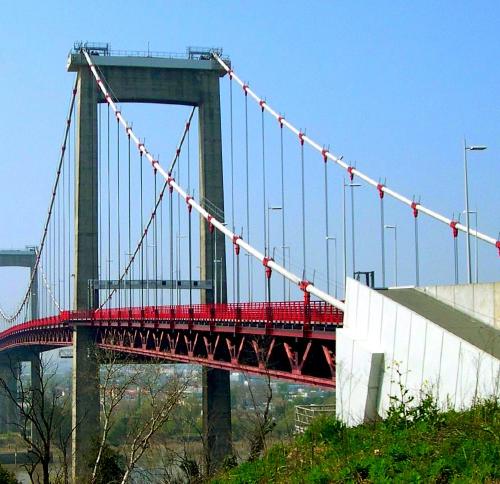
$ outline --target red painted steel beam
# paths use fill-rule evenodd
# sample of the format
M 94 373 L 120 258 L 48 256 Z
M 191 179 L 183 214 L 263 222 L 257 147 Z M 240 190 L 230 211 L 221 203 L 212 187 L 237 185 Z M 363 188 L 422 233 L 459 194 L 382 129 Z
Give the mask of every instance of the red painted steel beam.
M 173 354 L 169 352 L 165 352 L 153 350 L 126 347 L 109 344 L 101 344 L 97 345 L 104 349 L 165 360 L 189 364 L 197 364 L 210 367 L 251 374 L 268 376 L 279 379 L 304 384 L 317 386 L 329 389 L 335 389 L 335 379 L 327 379 L 308 375 L 294 374 L 287 372 L 278 370 L 268 369 L 222 361 L 218 361 L 197 357 L 190 357 L 186 355 Z

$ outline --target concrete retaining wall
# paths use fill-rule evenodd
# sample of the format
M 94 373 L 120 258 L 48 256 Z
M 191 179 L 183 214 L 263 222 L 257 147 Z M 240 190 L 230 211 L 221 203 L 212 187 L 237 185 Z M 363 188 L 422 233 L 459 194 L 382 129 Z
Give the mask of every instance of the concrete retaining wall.
M 470 406 L 474 399 L 499 394 L 500 376 L 500 361 L 496 358 L 380 293 L 349 278 L 347 282 L 346 309 L 344 317 L 344 328 L 337 331 L 336 361 L 337 369 L 337 416 L 351 426 L 386 414 L 390 401 L 389 396 L 399 394 L 398 381 L 418 397 L 422 388 L 430 389 L 443 407 L 464 408 Z M 398 369 L 402 375 L 398 378 Z

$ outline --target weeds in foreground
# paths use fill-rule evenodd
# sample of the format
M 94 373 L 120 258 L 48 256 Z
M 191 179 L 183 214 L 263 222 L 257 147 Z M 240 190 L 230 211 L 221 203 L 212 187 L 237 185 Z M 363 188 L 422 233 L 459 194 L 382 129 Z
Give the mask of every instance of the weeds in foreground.
M 285 483 L 289 484 L 300 483 L 363 482 L 431 482 L 435 483 L 470 482 L 500 482 L 500 402 L 497 398 L 475 403 L 471 409 L 463 412 L 450 411 L 440 412 L 437 403 L 430 390 L 423 391 L 417 402 L 402 384 L 402 373 L 395 372 L 398 376 L 398 395 L 391 399 L 391 405 L 386 419 L 349 428 L 334 418 L 321 418 L 314 421 L 306 432 L 298 437 L 290 444 L 277 444 L 268 451 L 263 458 L 252 463 L 245 463 L 217 477 L 213 482 L 218 483 L 228 482 L 236 484 Z

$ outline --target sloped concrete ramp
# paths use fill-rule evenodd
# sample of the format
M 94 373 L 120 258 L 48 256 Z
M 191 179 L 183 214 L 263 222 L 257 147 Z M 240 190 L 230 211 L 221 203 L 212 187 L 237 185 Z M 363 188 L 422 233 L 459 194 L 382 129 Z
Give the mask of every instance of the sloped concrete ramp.
M 374 290 L 349 278 L 347 284 L 344 328 L 337 331 L 336 356 L 337 416 L 349 425 L 385 416 L 390 403 L 390 396 L 399 394 L 401 385 L 412 393 L 418 401 L 423 391 L 433 393 L 441 407 L 460 409 L 468 407 L 476 400 L 500 394 L 500 332 L 491 326 L 415 289 Z
M 482 322 L 477 319 L 442 302 L 416 289 L 410 288 L 392 289 L 378 290 L 379 293 L 431 321 L 453 334 L 474 346 L 488 353 L 498 359 L 500 358 L 500 331 L 493 327 Z

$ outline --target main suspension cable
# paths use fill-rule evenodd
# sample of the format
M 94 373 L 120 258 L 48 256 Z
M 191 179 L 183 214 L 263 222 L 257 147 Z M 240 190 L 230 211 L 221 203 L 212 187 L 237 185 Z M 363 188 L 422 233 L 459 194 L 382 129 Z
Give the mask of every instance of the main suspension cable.
M 71 99 L 66 120 L 66 126 L 64 132 L 60 155 L 50 201 L 48 211 L 36 257 L 35 263 L 32 271 L 28 287 L 22 300 L 18 307 L 12 315 L 8 315 L 0 309 L 0 314 L 7 323 L 12 323 L 18 318 L 29 299 L 40 262 L 41 255 L 44 251 L 46 240 L 48 235 L 48 231 L 54 207 L 57 190 L 59 185 L 61 170 L 65 157 L 66 146 L 71 124 L 71 118 L 74 108 L 77 91 L 78 81 L 79 79 L 77 74 L 73 87 Z
M 165 179 L 167 184 L 174 190 L 206 220 L 211 225 L 224 234 L 234 245 L 242 248 L 254 258 L 258 259 L 266 269 L 274 270 L 299 286 L 302 291 L 304 291 L 305 296 L 311 294 L 332 305 L 341 310 L 345 310 L 345 304 L 341 301 L 321 290 L 308 281 L 304 280 L 267 257 L 248 243 L 205 210 L 195 199 L 186 193 L 178 183 L 165 170 L 146 148 L 144 143 L 141 142 L 127 122 L 111 97 L 96 69 L 88 52 L 84 49 L 81 50 L 84 55 L 95 78 L 97 83 L 103 94 L 108 105 L 112 108 L 123 127 L 130 135 L 139 150 L 151 164 L 152 168 L 157 170 Z
M 419 202 L 415 204 L 412 200 L 386 186 L 382 186 L 381 190 L 397 200 L 416 210 L 425 214 L 449 226 L 453 223 L 453 227 L 465 233 L 469 232 L 469 234 L 497 247 L 500 255 L 500 241 L 495 238 L 459 223 L 431 209 L 426 207 Z M 379 183 L 356 168 L 343 161 L 342 156 L 337 156 L 326 149 L 311 138 L 303 134 L 302 139 L 311 147 L 347 171 L 350 177 L 356 176 L 375 188 L 379 189 Z M 211 53 L 213 57 L 229 75 L 231 80 L 233 79 L 244 89 L 246 98 L 250 95 L 261 107 L 264 100 L 249 88 L 248 84 L 243 82 L 215 51 Z M 268 103 L 264 101 L 263 108 L 270 114 L 281 124 L 285 126 L 296 135 L 300 137 L 301 131 L 270 107 Z

